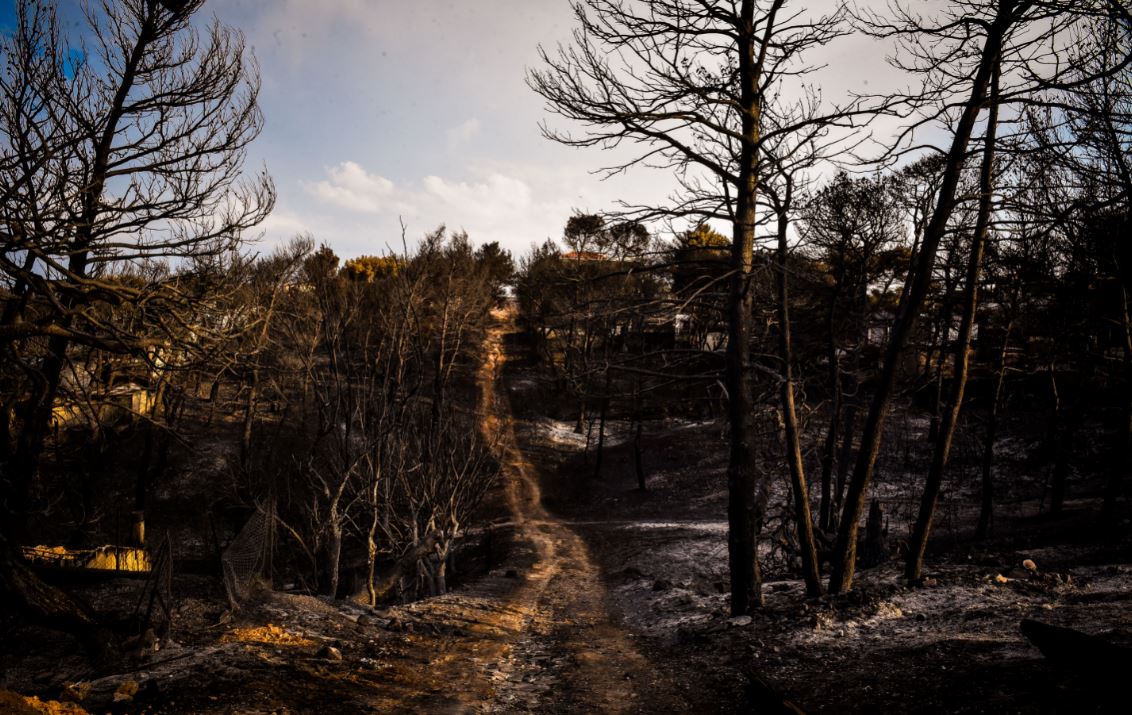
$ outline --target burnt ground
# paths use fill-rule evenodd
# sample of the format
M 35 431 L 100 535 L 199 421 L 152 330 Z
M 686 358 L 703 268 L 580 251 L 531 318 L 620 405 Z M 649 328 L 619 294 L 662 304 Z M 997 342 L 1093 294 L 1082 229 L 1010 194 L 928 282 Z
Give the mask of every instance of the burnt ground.
M 768 692 L 787 697 L 808 712 L 1127 712 L 1117 700 L 1122 682 L 1048 663 L 1018 632 L 1024 617 L 1073 627 L 1115 642 L 1132 643 L 1132 562 L 1127 541 L 1107 546 L 1092 539 L 1098 502 L 1080 498 L 1060 520 L 1041 516 L 1040 501 L 1025 493 L 999 510 L 992 540 L 976 546 L 969 537 L 972 495 L 963 483 L 950 484 L 926 588 L 908 589 L 899 580 L 899 544 L 911 502 L 908 473 L 893 469 L 876 484 L 888 510 L 892 560 L 860 573 L 852 593 L 808 601 L 774 530 L 765 544 L 766 607 L 752 619 L 727 617 L 724 427 L 720 421 L 657 421 L 647 424 L 643 441 L 648 490 L 637 491 L 626 423 L 611 422 L 601 476 L 593 477 L 593 455 L 571 424 L 542 417 L 547 388 L 502 349 L 509 323 L 502 318 L 490 339 L 480 380 L 485 432 L 496 438 L 506 477 L 489 504 L 491 524 L 469 536 L 463 585 L 448 596 L 380 609 L 292 593 L 262 592 L 234 614 L 226 613 L 222 587 L 216 577 L 178 575 L 174 585 L 177 607 L 171 643 L 140 647 L 113 663 L 91 663 L 68 636 L 24 623 L 10 615 L 0 616 L 0 712 L 232 713 L 383 712 L 770 712 Z M 124 620 L 135 606 L 140 582 L 120 579 L 75 586 L 105 616 Z M 1024 558 L 1037 564 L 1036 573 L 1022 568 Z
M 229 614 L 217 578 L 178 576 L 174 585 L 177 606 L 171 642 L 135 644 L 116 662 L 90 663 L 70 637 L 5 616 L 0 623 L 0 707 L 13 711 L 155 713 L 549 712 L 554 713 L 694 711 L 714 695 L 688 689 L 639 643 L 636 634 L 611 616 L 601 572 L 577 532 L 547 512 L 542 504 L 538 472 L 517 445 L 507 393 L 497 387 L 506 358 L 501 341 L 511 324 L 503 314 L 487 342 L 480 377 L 482 426 L 495 443 L 505 474 L 488 510 L 498 517 L 468 540 L 486 545 L 479 551 L 487 570 L 448 595 L 403 606 L 378 609 L 304 595 L 263 591 Z M 141 581 L 116 580 L 74 586 L 105 618 L 126 620 L 138 599 Z
M 725 426 L 721 421 L 647 423 L 641 443 L 648 491 L 638 490 L 627 422 L 610 423 L 601 475 L 594 477 L 594 435 L 575 434 L 573 422 L 530 417 L 519 437 L 524 449 L 543 466 L 546 498 L 553 511 L 583 537 L 601 568 L 616 616 L 643 640 L 656 661 L 676 664 L 681 682 L 717 691 L 716 710 L 757 711 L 764 688 L 813 713 L 941 712 L 952 713 L 1128 712 L 1122 674 L 1051 663 L 1020 634 L 1019 623 L 1024 617 L 1075 629 L 1132 647 L 1132 546 L 1126 534 L 1117 544 L 1099 539 L 1100 498 L 1073 500 L 1056 520 L 1044 514 L 1040 488 L 999 506 L 990 540 L 973 542 L 978 495 L 960 473 L 951 482 L 928 559 L 926 588 L 907 588 L 902 579 L 901 539 L 909 532 L 914 476 L 890 465 L 874 487 L 887 511 L 889 560 L 859 572 L 851 593 L 807 600 L 793 558 L 772 533 L 764 545 L 766 607 L 752 619 L 727 617 Z M 1022 451 L 1001 455 L 1003 471 L 1034 469 L 1034 460 Z M 512 390 L 538 392 L 532 372 L 512 379 Z M 788 485 L 785 471 L 771 502 L 784 502 Z M 1029 558 L 1038 570 L 1022 567 Z

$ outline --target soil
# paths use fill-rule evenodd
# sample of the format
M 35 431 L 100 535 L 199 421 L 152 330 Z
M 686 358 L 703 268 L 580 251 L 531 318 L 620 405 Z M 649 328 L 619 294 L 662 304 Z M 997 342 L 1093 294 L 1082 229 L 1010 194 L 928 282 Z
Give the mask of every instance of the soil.
M 1036 515 L 1037 505 L 1020 501 L 998 518 L 994 540 L 972 548 L 959 520 L 939 538 L 947 548 L 932 555 L 928 588 L 908 589 L 900 581 L 898 558 L 862 572 L 852 593 L 809 601 L 773 531 L 764 546 L 766 607 L 753 618 L 728 618 L 723 427 L 717 420 L 649 422 L 644 441 L 647 491 L 637 490 L 627 423 L 611 421 L 601 475 L 593 476 L 592 446 L 567 423 L 538 416 L 543 387 L 508 347 L 514 316 L 500 312 L 487 340 L 479 381 L 484 432 L 495 442 L 505 474 L 492 506 L 495 521 L 468 538 L 490 552 L 487 569 L 445 596 L 380 610 L 306 595 L 265 591 L 229 615 L 216 578 L 178 575 L 176 618 L 171 641 L 144 645 L 117 663 L 89 663 L 69 636 L 0 617 L 0 712 L 150 713 L 467 712 L 611 713 L 783 711 L 783 697 L 807 712 L 1127 712 L 1112 699 L 1121 686 L 1046 661 L 1017 630 L 1022 617 L 1070 626 L 1119 644 L 1132 644 L 1132 560 L 1127 540 L 1105 546 L 1075 538 L 1095 515 L 1095 499 L 1072 502 L 1067 517 L 1054 521 Z M 113 580 L 78 588 L 101 612 L 124 617 L 136 598 L 138 581 Z

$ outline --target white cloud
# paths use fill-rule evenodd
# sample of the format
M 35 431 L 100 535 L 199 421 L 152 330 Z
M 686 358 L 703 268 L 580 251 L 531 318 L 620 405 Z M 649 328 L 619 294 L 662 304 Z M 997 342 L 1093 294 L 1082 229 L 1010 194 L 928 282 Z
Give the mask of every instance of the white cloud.
M 456 147 L 467 143 L 480 132 L 481 125 L 478 119 L 471 118 L 458 125 L 447 130 L 448 143 L 450 147 Z
M 307 186 L 308 190 L 316 196 L 339 207 L 354 211 L 372 213 L 380 211 L 385 206 L 385 199 L 391 196 L 394 186 L 392 182 L 384 177 L 366 172 L 360 165 L 351 161 L 347 161 L 327 170 L 329 178 Z
M 573 211 L 601 211 L 615 208 L 609 194 L 648 204 L 664 197 L 671 177 L 665 172 L 643 172 L 602 183 L 576 165 L 561 163 L 557 165 L 495 161 L 470 164 L 459 178 L 430 174 L 408 182 L 395 182 L 353 160 L 325 169 L 323 178 L 297 182 L 303 194 L 288 199 L 289 208 L 305 202 L 303 217 L 311 224 L 316 241 L 329 243 L 342 257 L 383 251 L 388 243 L 399 248 L 402 221 L 406 227 L 406 236 L 411 242 L 442 224 L 453 230 L 466 230 L 474 244 L 496 241 L 519 256 L 532 245 L 561 236 L 564 224 Z
M 474 167 L 468 170 L 469 177 L 458 179 L 429 175 L 407 185 L 396 184 L 352 161 L 347 161 L 325 170 L 325 178 L 299 184 L 315 205 L 310 213 L 319 215 L 318 239 L 326 236 L 338 242 L 337 235 L 344 235 L 342 252 L 347 255 L 360 240 L 386 241 L 399 236 L 400 221 L 406 222 L 410 240 L 442 224 L 454 230 L 465 230 L 475 243 L 497 241 L 515 251 L 522 252 L 531 244 L 558 235 L 580 190 L 568 190 L 560 181 L 542 182 L 536 171 L 528 172 L 539 183 L 535 186 L 522 172 Z
M 427 176 L 423 180 L 424 189 L 443 206 L 450 207 L 461 220 L 493 220 L 503 216 L 515 216 L 523 213 L 531 208 L 532 194 L 530 186 L 520 179 L 493 172 L 476 182 L 452 182 L 437 176 Z

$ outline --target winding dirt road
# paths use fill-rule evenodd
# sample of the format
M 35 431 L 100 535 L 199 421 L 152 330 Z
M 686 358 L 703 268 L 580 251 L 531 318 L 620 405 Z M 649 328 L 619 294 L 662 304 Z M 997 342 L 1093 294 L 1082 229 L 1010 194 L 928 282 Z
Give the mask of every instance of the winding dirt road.
M 540 711 L 633 712 L 642 708 L 642 689 L 657 686 L 655 671 L 635 647 L 629 634 L 612 621 L 605 604 L 606 594 L 598 569 L 590 559 L 585 542 L 573 531 L 548 513 L 542 505 L 537 473 L 517 446 L 508 396 L 499 379 L 507 356 L 503 344 L 504 334 L 515 330 L 512 311 L 499 311 L 485 345 L 485 360 L 480 372 L 481 410 L 485 435 L 495 440 L 504 470 L 505 490 L 519 540 L 533 550 L 535 560 L 526 575 L 526 585 L 515 594 L 515 603 L 527 614 L 522 630 L 511 646 L 509 683 L 522 682 L 552 685 L 535 705 Z M 506 707 L 506 700 L 519 701 L 523 690 L 505 686 L 496 690 L 495 705 Z
M 416 604 L 422 622 L 449 626 L 459 623 L 466 636 L 433 643 L 440 652 L 428 664 L 435 681 L 449 686 L 414 699 L 411 705 L 428 711 L 463 712 L 620 713 L 682 710 L 680 699 L 634 644 L 632 636 L 612 619 L 606 607 L 606 589 L 581 537 L 542 507 L 537 473 L 517 445 L 509 401 L 500 376 L 506 360 L 504 335 L 515 330 L 512 313 L 500 310 L 485 342 L 485 359 L 479 374 L 481 429 L 494 444 L 503 467 L 503 487 L 512 522 L 494 527 L 513 530 L 513 545 L 505 564 L 462 592 Z M 401 698 L 399 707 L 411 704 Z

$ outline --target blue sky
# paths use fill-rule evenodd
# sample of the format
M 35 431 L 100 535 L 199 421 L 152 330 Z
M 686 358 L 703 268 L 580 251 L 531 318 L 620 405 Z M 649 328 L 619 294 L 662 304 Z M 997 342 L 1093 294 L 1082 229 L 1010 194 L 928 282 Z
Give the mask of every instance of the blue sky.
M 518 254 L 548 238 L 558 238 L 571 211 L 611 209 L 615 200 L 659 201 L 674 189 L 670 176 L 642 169 L 603 183 L 589 172 L 610 161 L 597 150 L 573 150 L 542 139 L 537 123 L 546 117 L 541 99 L 524 85 L 526 68 L 538 64 L 537 45 L 552 47 L 569 39 L 574 20 L 567 0 L 228 0 L 208 0 L 202 12 L 244 32 L 262 70 L 261 102 L 267 125 L 249 155 L 249 170 L 265 165 L 279 189 L 277 208 L 263 226 L 262 250 L 307 232 L 345 257 L 400 248 L 402 220 L 411 242 L 440 224 L 467 231 L 475 244 L 496 240 Z M 862 69 L 862 58 L 871 55 L 880 68 L 882 52 L 862 52 L 860 43 L 848 39 L 830 53 L 827 79 L 841 88 L 874 74 Z M 12 24 L 13 0 L 0 0 L 0 26 Z M 64 17 L 76 17 L 77 0 L 61 0 Z

